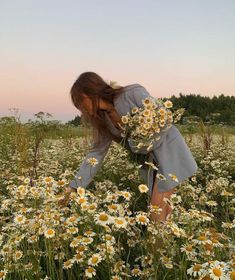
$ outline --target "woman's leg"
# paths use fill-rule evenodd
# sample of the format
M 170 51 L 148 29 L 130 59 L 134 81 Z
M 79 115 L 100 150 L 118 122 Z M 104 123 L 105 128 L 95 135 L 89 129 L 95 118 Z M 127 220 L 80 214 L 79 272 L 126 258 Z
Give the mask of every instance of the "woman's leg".
M 157 205 L 158 207 L 162 208 L 162 210 L 159 214 L 155 213 L 152 212 L 150 216 L 151 219 L 156 222 L 165 221 L 166 221 L 166 218 L 169 217 L 172 211 L 172 208 L 162 199 L 167 198 L 169 198 L 171 194 L 175 192 L 177 190 L 174 188 L 166 192 L 163 192 L 159 193 L 157 183 L 155 176 L 154 177 L 155 182 L 154 180 L 153 190 L 150 203 L 153 205 Z

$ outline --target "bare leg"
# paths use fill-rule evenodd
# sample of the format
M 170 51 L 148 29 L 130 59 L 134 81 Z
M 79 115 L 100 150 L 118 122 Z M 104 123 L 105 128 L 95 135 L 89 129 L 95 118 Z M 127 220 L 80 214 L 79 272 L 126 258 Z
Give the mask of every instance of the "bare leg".
M 164 221 L 162 222 L 166 221 L 166 218 L 169 217 L 172 211 L 172 208 L 162 199 L 167 198 L 169 198 L 171 194 L 175 192 L 176 191 L 175 188 L 172 189 L 166 192 L 161 192 L 161 194 L 158 190 L 157 181 L 155 177 L 154 187 L 153 185 L 153 190 L 150 203 L 153 205 L 157 205 L 158 207 L 162 208 L 162 210 L 159 214 L 155 213 L 151 213 L 150 217 L 153 221 L 157 222 Z

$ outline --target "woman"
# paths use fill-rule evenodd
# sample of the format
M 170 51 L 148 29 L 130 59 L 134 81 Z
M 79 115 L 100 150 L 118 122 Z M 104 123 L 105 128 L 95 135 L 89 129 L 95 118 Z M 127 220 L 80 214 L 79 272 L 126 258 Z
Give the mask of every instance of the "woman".
M 86 187 L 90 183 L 97 172 L 113 140 L 123 145 L 119 124 L 122 116 L 127 114 L 134 107 L 143 107 L 142 100 L 151 96 L 145 88 L 139 84 L 134 84 L 123 87 L 119 86 L 115 88 L 107 84 L 100 76 L 93 72 L 84 72 L 78 78 L 73 85 L 70 92 L 74 106 L 82 112 L 85 117 L 91 124 L 93 128 L 93 138 L 94 136 L 93 146 L 83 161 L 78 172 L 65 191 L 65 197 L 60 203 L 65 206 L 68 202 L 70 193 L 76 190 L 78 186 Z M 160 140 L 154 142 L 153 148 L 149 151 L 143 150 L 138 151 L 139 154 L 143 154 L 146 161 L 151 162 L 155 165 L 158 164 L 158 171 L 165 176 L 171 172 L 177 175 L 177 181 L 163 180 L 156 177 L 156 171 L 149 167 L 149 165 L 143 164 L 140 172 L 149 187 L 150 203 L 163 209 L 159 214 L 151 213 L 151 219 L 156 222 L 164 222 L 170 216 L 172 209 L 164 200 L 164 198 L 169 198 L 171 194 L 176 191 L 175 187 L 184 180 L 193 175 L 197 169 L 197 165 L 187 145 L 179 131 L 174 125 L 169 129 L 162 133 Z M 124 142 L 124 147 L 135 153 L 131 141 Z M 92 166 L 86 161 L 90 158 L 96 158 L 98 163 Z

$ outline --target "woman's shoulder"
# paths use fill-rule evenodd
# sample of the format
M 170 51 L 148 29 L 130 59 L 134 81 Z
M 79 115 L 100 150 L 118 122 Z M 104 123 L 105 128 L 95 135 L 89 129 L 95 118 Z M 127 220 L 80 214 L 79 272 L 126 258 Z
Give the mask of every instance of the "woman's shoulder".
M 127 90 L 128 90 L 138 87 L 144 87 L 140 84 L 138 83 L 134 83 L 129 85 L 128 85 L 123 88 Z

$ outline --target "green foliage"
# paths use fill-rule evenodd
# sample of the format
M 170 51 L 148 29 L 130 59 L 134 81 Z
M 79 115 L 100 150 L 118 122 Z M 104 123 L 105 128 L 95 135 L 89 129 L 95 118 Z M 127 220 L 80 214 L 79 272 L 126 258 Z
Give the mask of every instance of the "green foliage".
M 200 117 L 204 121 L 209 121 L 212 123 L 221 123 L 229 125 L 235 125 L 235 96 L 224 96 L 224 94 L 217 96 L 210 97 L 192 94 L 186 95 L 180 93 L 178 98 L 174 94 L 169 98 L 163 98 L 168 99 L 173 102 L 175 110 L 184 107 L 186 110 L 183 117 L 196 116 Z M 182 124 L 182 119 L 181 122 Z
M 81 125 L 81 117 L 77 115 L 78 116 L 74 116 L 76 117 L 72 120 L 67 122 L 67 124 L 68 124 L 72 125 L 77 126 Z

